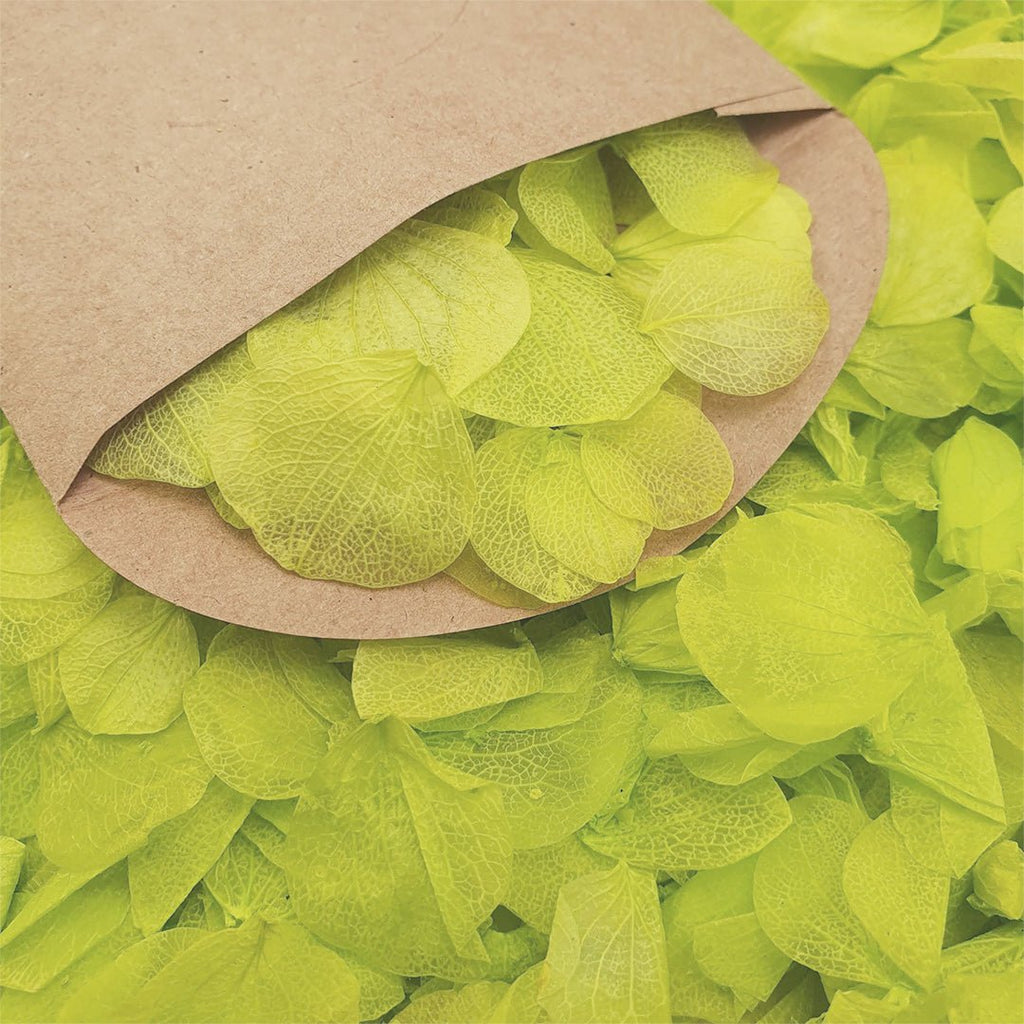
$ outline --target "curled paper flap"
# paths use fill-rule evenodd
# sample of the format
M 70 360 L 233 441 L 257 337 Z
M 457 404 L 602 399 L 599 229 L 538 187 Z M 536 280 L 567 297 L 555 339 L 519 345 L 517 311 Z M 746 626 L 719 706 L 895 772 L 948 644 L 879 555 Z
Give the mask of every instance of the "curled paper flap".
M 81 466 L 100 435 L 128 412 L 423 207 L 449 193 L 534 158 L 710 106 L 726 113 L 792 111 L 747 120 L 756 143 L 811 205 L 816 277 L 832 307 L 832 325 L 812 365 L 792 386 L 754 400 L 709 395 L 707 405 L 737 464 L 732 505 L 784 450 L 833 380 L 866 318 L 881 270 L 886 232 L 885 188 L 871 148 L 855 128 L 704 3 L 428 3 L 120 4 L 15 2 L 4 6 L 3 388 L 5 409 L 66 521 L 104 561 L 150 592 L 216 618 L 280 632 L 352 638 L 433 634 L 506 621 L 528 613 L 494 606 L 443 577 L 381 592 L 299 577 L 280 569 L 251 539 L 222 523 L 201 492 L 100 477 Z M 711 521 L 651 538 L 648 555 L 679 550 L 710 526 Z

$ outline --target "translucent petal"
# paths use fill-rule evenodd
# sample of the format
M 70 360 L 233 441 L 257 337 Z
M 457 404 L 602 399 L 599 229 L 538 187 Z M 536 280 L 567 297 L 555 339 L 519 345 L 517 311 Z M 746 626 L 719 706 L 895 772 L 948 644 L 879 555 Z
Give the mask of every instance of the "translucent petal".
M 596 424 L 580 429 L 580 456 L 589 486 L 604 504 L 625 516 L 652 523 L 657 529 L 671 529 L 698 521 L 718 510 L 730 493 L 733 481 L 733 468 L 730 454 L 714 426 L 696 405 L 663 390 L 627 420 Z
M 810 261 L 780 250 L 770 243 L 737 237 L 689 244 L 665 267 L 653 285 L 640 324 L 679 370 L 711 389 L 739 395 L 763 394 L 792 381 L 807 366 L 828 326 L 829 314 L 825 298 L 813 279 Z
M 247 349 L 256 366 L 266 366 L 282 354 L 292 358 L 314 353 L 328 360 L 390 351 L 411 350 L 436 372 L 450 394 L 457 394 L 499 362 L 517 342 L 530 316 L 530 295 L 521 268 L 500 242 L 480 233 L 414 219 L 400 225 L 312 289 L 248 332 Z
M 142 405 L 122 421 L 97 445 L 89 459 L 89 465 L 98 472 L 118 478 L 162 481 L 184 487 L 203 487 L 213 480 L 206 449 L 206 435 L 218 402 L 252 370 L 244 343 L 236 341 L 207 360 Z
M 437 377 L 409 352 L 392 352 L 334 362 L 314 358 L 282 360 L 258 369 L 222 403 L 211 435 L 210 456 L 218 486 L 229 504 L 249 524 L 262 547 L 284 567 L 307 577 L 333 579 L 374 587 L 391 586 L 426 578 L 450 565 L 467 541 L 474 493 L 472 448 L 461 416 L 445 394 Z
M 745 214 L 768 198 L 777 180 L 777 169 L 761 157 L 746 137 L 737 121 L 706 112 L 666 122 L 617 137 L 612 145 L 626 159 L 643 182 L 660 212 L 676 229 L 695 235 L 714 235 L 723 233 Z
M 672 365 L 639 329 L 640 309 L 636 301 L 606 278 L 561 265 L 534 254 L 520 251 L 516 255 L 529 280 L 532 310 L 527 330 L 502 362 L 459 395 L 460 404 L 471 411 L 505 422 L 531 426 L 548 426 L 623 418 L 648 399 L 669 376 Z

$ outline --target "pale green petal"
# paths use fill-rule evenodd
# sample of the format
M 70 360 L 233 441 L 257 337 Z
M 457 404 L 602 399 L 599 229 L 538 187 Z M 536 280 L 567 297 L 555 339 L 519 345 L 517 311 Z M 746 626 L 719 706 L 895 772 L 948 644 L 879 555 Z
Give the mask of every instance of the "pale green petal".
M 614 260 L 608 248 L 616 233 L 611 199 L 602 164 L 595 147 L 585 147 L 524 165 L 516 180 L 516 197 L 529 223 L 547 243 L 589 269 L 605 275 L 613 268 Z
M 792 381 L 808 365 L 829 323 L 827 300 L 814 282 L 810 261 L 783 251 L 770 243 L 735 236 L 687 245 L 662 271 L 653 286 L 642 315 L 641 329 L 649 334 L 677 368 L 690 377 L 715 390 L 738 395 L 761 395 Z
M 887 490 L 896 497 L 910 501 L 918 508 L 931 511 L 938 507 L 938 495 L 933 484 L 931 473 L 931 451 L 919 436 L 919 423 L 908 417 L 890 414 L 886 419 L 882 437 L 879 442 L 877 450 L 878 467 L 881 481 Z
M 1024 85 L 1021 81 L 1020 54 L 1021 31 L 1019 15 L 1015 18 L 1009 10 L 1003 17 L 986 17 L 983 8 L 981 14 L 973 16 L 965 27 L 947 36 L 924 52 L 900 62 L 897 68 L 917 77 L 966 85 L 991 96 L 1024 99 Z
M 1010 840 L 1003 840 L 986 851 L 975 864 L 972 872 L 973 882 L 973 893 L 968 900 L 982 912 L 1014 920 L 1020 920 L 1024 915 L 1024 852 L 1018 844 Z
M 216 483 L 210 483 L 204 489 L 214 508 L 224 521 L 235 528 L 241 530 L 249 529 L 248 525 L 228 503 Z
M 472 544 L 475 551 L 488 567 L 513 585 L 546 601 L 567 601 L 584 596 L 597 586 L 597 581 L 573 571 L 561 563 L 538 543 L 531 528 L 526 505 L 534 472 L 544 463 L 551 431 L 527 428 L 505 431 L 482 446 L 475 456 L 478 496 L 473 518 Z
M 30 992 L 9 987 L 0 989 L 0 1017 L 7 1021 L 29 1024 L 52 1024 L 57 1020 L 71 1024 L 83 1024 L 78 1018 L 67 1015 L 67 1008 L 98 972 L 141 937 L 127 914 L 118 926 L 57 974 L 46 984 L 37 990 Z M 100 1018 L 95 1024 L 112 1024 L 107 1018 Z
M 953 436 L 934 452 L 932 467 L 939 498 L 937 549 L 946 562 L 984 571 L 1019 570 L 1021 565 L 1022 468 L 1020 451 L 1012 438 L 996 427 L 976 417 L 970 417 Z
M 971 404 L 982 411 L 991 413 L 1010 409 L 1020 401 L 1024 385 L 1024 322 L 1019 309 L 1000 305 L 977 305 L 971 309 L 973 328 L 968 347 L 969 354 L 981 370 L 983 385 Z
M 465 409 L 502 421 L 529 426 L 548 426 L 625 418 L 653 394 L 671 373 L 671 365 L 639 327 L 641 309 L 637 302 L 608 279 L 519 250 L 516 254 L 530 284 L 532 310 L 529 324 L 518 343 L 497 366 L 458 396 Z
M 848 411 L 823 403 L 817 408 L 805 427 L 803 434 L 817 450 L 839 481 L 859 486 L 866 483 L 867 477 L 868 458 L 860 449 L 853 435 Z
M 509 986 L 501 982 L 481 981 L 456 989 L 445 989 L 428 993 L 414 999 L 409 1005 L 393 1018 L 396 1024 L 488 1024 L 495 1019 L 494 1015 L 500 1002 L 507 994 Z
M 349 968 L 359 983 L 359 1021 L 375 1021 L 404 1000 L 405 992 L 402 979 L 394 975 L 378 971 L 352 959 L 347 959 Z
M 646 300 L 652 286 L 663 268 L 679 253 L 680 249 L 699 237 L 678 231 L 658 211 L 652 211 L 622 232 L 613 241 L 611 247 L 616 262 L 611 272 L 612 278 L 622 289 L 642 303 Z
M 227 846 L 251 807 L 253 800 L 234 792 L 214 777 L 201 799 L 191 808 L 154 829 L 145 845 L 128 856 L 133 919 L 145 936 L 161 929 Z
M 957 878 L 965 874 L 979 856 L 1003 832 L 1004 826 L 940 795 L 914 779 L 892 771 L 890 778 L 892 822 L 909 854 L 926 870 Z
M 673 1016 L 735 1023 L 740 1020 L 745 1004 L 731 988 L 713 980 L 697 960 L 695 946 L 697 933 L 708 925 L 752 912 L 753 908 L 752 886 L 755 857 L 724 868 L 701 871 L 682 883 L 681 887 L 667 897 L 662 906 L 671 981 L 671 1004 Z
M 42 485 L 33 479 L 21 492 L 5 487 L 0 507 L 0 663 L 13 665 L 33 660 L 57 648 L 91 620 L 108 601 L 115 574 L 87 550 L 63 523 Z
M 1000 259 L 1018 271 L 1024 270 L 1024 219 L 1024 188 L 1018 187 L 1000 200 L 993 208 L 989 217 L 987 231 L 987 239 L 990 250 Z
M 666 122 L 617 137 L 612 145 L 626 159 L 643 182 L 660 212 L 676 229 L 695 235 L 721 234 L 769 196 L 777 181 L 777 169 L 761 157 L 746 137 L 738 121 L 706 112 Z
M 530 296 L 521 268 L 500 242 L 479 233 L 414 219 L 401 224 L 332 275 L 247 333 L 248 352 L 257 367 L 267 366 L 283 355 L 291 359 L 313 354 L 332 362 L 350 356 L 404 350 L 413 350 L 422 362 L 432 367 L 450 394 L 457 394 L 496 365 L 517 342 L 530 317 Z
M 352 692 L 358 714 L 367 721 L 378 721 L 391 715 L 413 723 L 444 717 L 529 695 L 542 687 L 542 669 L 534 647 L 519 627 L 506 627 L 493 630 L 434 638 L 418 638 L 360 642 L 352 668 Z
M 129 900 L 126 869 L 122 863 L 91 879 L 86 876 L 56 878 L 49 888 L 45 887 L 35 894 L 0 934 L 0 949 L 3 959 L 3 982 L 5 987 L 32 992 L 39 990 L 122 924 L 128 912 Z
M 951 142 L 967 150 L 983 138 L 995 138 L 999 131 L 998 120 L 990 105 L 977 98 L 965 87 L 954 84 L 912 80 L 895 75 L 880 75 L 871 81 L 856 97 L 850 115 L 876 149 L 888 149 L 897 147 L 919 135 Z
M 611 277 L 627 292 L 644 302 L 660 272 L 688 244 L 700 240 L 701 236 L 688 234 L 677 230 L 658 212 L 654 210 L 613 239 L 612 248 L 616 261 Z M 769 197 L 729 229 L 727 235 L 768 242 L 799 259 L 810 259 L 811 247 L 807 232 L 811 218 L 806 202 L 795 192 L 783 185 L 777 185 Z
M 232 1024 L 273 1024 L 282 1020 L 302 1024 L 328 1020 L 348 1024 L 358 1022 L 359 984 L 348 965 L 338 954 L 317 942 L 303 927 L 287 922 L 269 923 L 254 919 L 237 928 L 212 933 L 189 945 L 149 980 L 131 1001 L 131 1019 L 150 1021 L 154 1024 L 207 1024 L 210 1020 Z
M 541 547 L 570 570 L 604 583 L 615 583 L 633 570 L 640 558 L 652 527 L 649 521 L 624 515 L 595 493 L 581 456 L 581 440 L 562 432 L 552 432 L 542 462 L 532 473 L 526 490 L 525 506 L 531 533 Z M 600 450 L 591 455 L 591 463 L 608 478 L 613 473 L 614 465 Z
M 435 733 L 427 737 L 427 745 L 438 758 L 457 770 L 497 784 L 501 789 L 515 848 L 530 848 L 555 843 L 578 829 L 603 807 L 616 790 L 622 770 L 639 749 L 640 712 L 638 687 L 631 673 L 612 661 L 605 637 L 594 636 L 586 643 L 597 657 L 595 669 L 586 675 L 581 690 L 562 695 L 541 693 L 508 703 L 500 713 L 469 735 Z M 574 659 L 582 653 L 573 647 L 568 651 Z M 550 664 L 541 654 L 546 674 Z
M 62 687 L 59 669 L 59 660 L 60 648 L 28 663 L 27 668 L 28 680 L 36 713 L 36 730 L 40 730 L 58 720 L 67 710 L 67 704 Z
M 222 403 L 210 436 L 210 456 L 216 480 L 226 500 L 252 528 L 258 542 L 282 566 L 309 577 L 341 580 L 379 588 L 427 578 L 450 564 L 466 544 L 474 495 L 472 447 L 460 413 L 446 396 L 436 375 L 408 352 L 389 352 L 334 362 L 313 357 L 277 361 L 258 369 Z
M 186 611 L 150 595 L 122 597 L 108 605 L 93 621 L 59 650 L 59 679 L 72 714 L 78 724 L 91 733 L 152 733 L 166 728 L 182 711 L 181 696 L 184 684 L 199 668 L 199 655 L 195 631 Z
M 12 837 L 4 835 L 0 837 L 0 929 L 4 925 L 10 905 L 11 898 L 18 884 L 21 873 L 25 855 L 25 845 Z
M 546 934 L 551 932 L 559 892 L 566 883 L 612 866 L 614 862 L 581 841 L 579 833 L 575 833 L 553 844 L 526 850 L 514 850 L 512 857 L 511 874 L 508 891 L 502 902 L 526 923 Z
M 955 314 L 983 299 L 992 280 L 992 258 L 986 246 L 985 223 L 963 183 L 929 151 L 912 144 L 879 153 L 889 192 L 890 224 L 888 254 L 871 315 L 874 322 L 882 326 L 930 323 Z
M 223 781 L 238 791 L 260 799 L 278 799 L 297 795 L 327 750 L 331 722 L 351 723 L 345 680 L 312 640 L 251 631 L 229 625 L 214 639 L 202 668 L 185 684 L 184 709 L 204 758 Z
M 347 739 L 334 744 L 298 804 L 285 847 L 285 866 L 298 919 L 328 941 L 352 952 L 372 966 L 406 975 L 438 974 L 449 978 L 472 971 L 472 962 L 487 959 L 477 930 L 502 897 L 508 881 L 510 851 L 506 822 L 498 789 L 437 763 L 409 727 L 392 718 L 378 725 L 365 724 Z
M 501 607 L 528 609 L 538 609 L 543 607 L 544 602 L 500 577 L 485 564 L 473 547 L 472 543 L 468 543 L 457 559 L 444 570 L 446 574 L 470 591 Z
M 922 610 L 914 594 L 906 545 L 885 523 L 868 513 L 837 505 L 820 505 L 788 510 L 749 520 L 723 535 L 681 579 L 678 588 L 679 627 L 684 641 L 711 682 L 753 723 L 773 737 L 797 744 L 829 739 L 881 712 L 913 679 L 926 679 L 946 654 L 933 624 Z
M 1021 643 L 1015 637 L 969 629 L 955 639 L 966 670 L 967 680 L 982 711 L 989 730 L 1019 748 L 1024 747 L 1024 709 L 1020 697 L 1020 680 L 1024 672 L 1024 654 Z
M 75 871 L 96 870 L 110 864 L 143 845 L 152 830 L 165 821 L 185 812 L 200 799 L 212 775 L 183 716 L 162 732 L 143 736 L 94 736 L 82 731 L 66 716 L 39 736 L 40 781 L 37 832 L 40 845 L 47 857 L 63 868 Z
M 907 975 L 926 990 L 934 989 L 939 979 L 940 955 L 946 916 L 949 882 L 947 874 L 928 870 L 910 856 L 892 822 L 891 813 L 887 812 L 865 826 L 853 840 L 843 866 L 842 888 L 852 910 L 888 957 Z
M 932 323 L 909 326 L 879 327 L 868 325 L 861 334 L 846 364 L 846 368 L 872 396 L 891 409 L 912 416 L 926 418 L 943 416 L 970 403 L 981 381 L 981 370 L 967 352 L 972 330 L 965 320 L 952 318 Z
M 187 927 L 177 927 L 153 935 L 131 945 L 112 961 L 104 965 L 64 1006 L 59 1018 L 62 1024 L 130 1024 L 133 1018 L 125 1014 L 130 1008 L 130 1000 L 144 984 L 157 974 L 169 963 L 206 934 L 202 929 Z
M 833 0 L 823 5 L 813 2 L 793 3 L 782 5 L 738 4 L 734 14 L 736 22 L 785 61 L 805 61 L 812 65 L 831 63 L 866 68 L 882 67 L 901 55 L 924 47 L 935 38 L 942 24 L 945 5 L 937 0 Z
M 790 816 L 787 802 L 774 780 L 765 776 L 739 786 L 721 786 L 699 779 L 690 773 L 677 758 L 649 762 L 635 784 L 627 803 L 612 818 L 598 822 L 582 837 L 587 844 L 607 856 L 623 859 L 640 868 L 677 874 L 691 870 L 721 867 L 740 861 L 764 847 L 790 824 Z
M 35 834 L 37 825 L 39 778 L 39 735 L 34 732 L 32 719 L 24 719 L 0 730 L 0 777 L 3 781 L 3 798 L 0 802 L 0 833 L 20 839 Z
M 612 201 L 615 224 L 630 226 L 640 220 L 654 209 L 653 203 L 643 184 L 628 163 L 617 154 L 608 145 L 599 149 L 599 155 L 604 168 Z
M 5 666 L 0 665 L 0 727 L 7 726 L 34 715 L 35 709 L 32 690 L 30 684 L 27 665 Z
M 887 988 L 902 981 L 901 975 L 853 913 L 843 892 L 843 865 L 852 844 L 866 822 L 860 811 L 847 803 L 823 797 L 801 796 L 791 801 L 794 822 L 759 855 L 754 876 L 754 907 L 760 923 L 774 944 L 793 959 L 820 972 Z
M 710 706 L 691 708 L 662 716 L 657 723 L 656 730 L 647 742 L 647 753 L 654 758 L 678 756 L 693 773 L 703 779 L 728 785 L 737 785 L 758 777 L 780 765 L 803 748 L 795 744 L 772 739 L 746 719 L 730 704 L 723 703 Z
M 135 410 L 109 433 L 90 455 L 89 465 L 98 472 L 118 478 L 162 481 L 191 489 L 212 483 L 213 477 L 207 454 L 206 435 L 219 401 L 253 369 L 244 344 L 238 340 L 219 352 Z
M 675 672 L 696 676 L 701 674 L 692 655 L 682 640 L 675 614 L 676 594 L 675 580 L 671 578 L 667 581 L 638 591 L 619 588 L 609 594 L 613 626 L 613 644 L 616 658 L 636 671 L 660 671 Z M 649 560 L 640 567 L 650 565 Z
M 769 998 L 792 961 L 772 943 L 762 929 L 754 912 L 744 913 L 698 924 L 693 931 L 693 956 L 698 966 L 711 981 L 734 992 L 739 1000 L 750 1007 Z
M 654 876 L 620 863 L 608 871 L 587 875 L 566 884 L 560 892 L 538 1000 L 552 1020 L 573 1024 L 602 1024 L 610 1020 L 627 1024 L 663 1024 L 669 1020 L 669 975 L 665 938 Z
M 219 903 L 234 917 L 243 921 L 258 915 L 267 920 L 275 920 L 290 916 L 288 883 L 283 869 L 268 854 L 264 847 L 277 859 L 281 859 L 285 836 L 268 823 L 255 827 L 272 837 L 268 845 L 266 835 L 255 835 L 256 830 L 247 823 L 242 831 L 235 835 L 206 875 L 204 881 L 206 886 Z M 258 816 L 249 820 L 254 823 L 261 821 Z M 263 841 L 261 846 L 250 836 Z
M 417 220 L 430 222 L 451 228 L 456 228 L 482 235 L 504 246 L 508 246 L 518 215 L 498 193 L 482 186 L 472 186 L 443 199 L 417 214 Z
M 693 523 L 719 510 L 729 495 L 733 481 L 733 467 L 729 452 L 711 421 L 692 403 L 662 390 L 629 419 L 616 423 L 601 423 L 580 429 L 580 455 L 588 483 L 602 503 L 624 516 L 651 523 L 658 529 L 672 529 Z
M 986 722 L 967 682 L 965 671 L 948 636 L 926 675 L 920 674 L 895 700 L 882 720 L 870 726 L 870 740 L 863 753 L 869 760 L 916 779 L 945 797 L 997 822 L 1003 822 L 1003 798 L 993 759 Z

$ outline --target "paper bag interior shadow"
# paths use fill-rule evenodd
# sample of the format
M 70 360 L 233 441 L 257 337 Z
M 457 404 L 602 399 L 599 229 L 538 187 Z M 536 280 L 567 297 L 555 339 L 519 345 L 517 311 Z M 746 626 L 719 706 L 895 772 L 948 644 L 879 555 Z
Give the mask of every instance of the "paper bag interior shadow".
M 6 412 L 66 522 L 102 560 L 149 592 L 219 619 L 278 632 L 356 638 L 437 634 L 507 621 L 534 613 L 494 606 L 444 576 L 385 591 L 305 579 L 282 569 L 245 533 L 223 523 L 202 491 L 97 476 L 83 465 L 101 435 L 130 411 L 425 206 L 453 192 L 529 160 L 701 109 L 742 115 L 754 143 L 811 206 L 815 277 L 831 304 L 831 327 L 810 367 L 792 385 L 756 399 L 708 394 L 705 409 L 732 451 L 737 479 L 722 516 L 771 465 L 805 423 L 844 361 L 867 316 L 884 260 L 887 217 L 884 183 L 872 150 L 856 128 L 711 8 L 701 3 L 496 3 L 101 4 L 77 2 L 5 5 L 3 276 L 3 401 Z M 678 552 L 711 526 L 712 520 L 650 537 L 647 555 Z

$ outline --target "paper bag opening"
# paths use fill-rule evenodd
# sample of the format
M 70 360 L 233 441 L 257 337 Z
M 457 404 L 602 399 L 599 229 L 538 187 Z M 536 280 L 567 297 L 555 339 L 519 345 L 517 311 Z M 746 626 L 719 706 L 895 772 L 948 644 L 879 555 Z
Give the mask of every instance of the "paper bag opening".
M 710 394 L 705 407 L 733 454 L 737 481 L 720 517 L 763 473 L 803 425 L 841 365 L 868 313 L 884 257 L 885 191 L 871 148 L 855 129 L 713 10 L 701 4 L 411 4 L 177 8 L 125 5 L 23 5 L 4 13 L 22 32 L 11 66 L 24 74 L 57 68 L 52 111 L 75 158 L 91 166 L 98 139 L 76 144 L 76 131 L 109 128 L 132 83 L 88 78 L 89 68 L 45 27 L 88 20 L 94 57 L 109 52 L 118 31 L 137 45 L 197 109 L 208 111 L 245 58 L 257 72 L 229 97 L 243 114 L 192 125 L 205 141 L 178 141 L 191 122 L 169 119 L 143 79 L 132 144 L 164 167 L 155 181 L 115 156 L 97 171 L 108 192 L 97 203 L 107 218 L 82 237 L 74 205 L 82 183 L 59 177 L 46 153 L 33 179 L 22 166 L 13 177 L 25 206 L 5 211 L 5 276 L 13 258 L 4 346 L 5 406 L 66 521 L 97 554 L 130 580 L 168 600 L 224 620 L 281 632 L 351 638 L 426 635 L 508 621 L 530 613 L 491 605 L 445 577 L 381 591 L 298 577 L 279 568 L 249 537 L 226 526 L 200 492 L 97 476 L 81 466 L 99 436 L 132 409 L 427 204 L 514 165 L 641 126 L 713 106 L 725 114 L 782 110 L 745 119 L 752 139 L 812 208 L 815 275 L 832 307 L 832 325 L 811 366 L 789 387 L 753 400 Z M 30 80 L 9 78 L 8 108 L 14 106 L 15 140 L 32 143 Z M 679 551 L 708 528 L 711 521 L 651 537 L 646 555 Z M 365 77 L 328 73 L 340 56 L 370 67 Z M 44 200 L 51 200 L 57 232 L 40 248 Z M 85 85 L 100 91 L 89 119 L 72 93 Z M 85 280 L 64 287 L 56 269 L 72 257 Z M 227 19 L 246 52 L 215 43 Z M 153 223 L 158 224 L 152 266 L 138 267 Z M 53 344 L 33 362 L 39 330 Z M 203 62 L 214 45 L 221 79 Z M 299 50 L 301 68 L 281 60 Z M 311 24 L 333 45 L 308 36 Z M 179 208 L 161 213 L 160 204 L 176 199 Z M 497 95 L 495 73 L 507 75 Z M 5 161 L 16 159 L 8 138 Z

